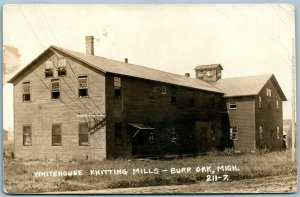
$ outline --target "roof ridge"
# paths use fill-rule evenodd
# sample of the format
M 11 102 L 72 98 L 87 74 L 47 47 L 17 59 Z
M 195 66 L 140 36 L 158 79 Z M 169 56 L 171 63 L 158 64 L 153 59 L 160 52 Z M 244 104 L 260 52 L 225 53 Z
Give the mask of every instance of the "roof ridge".
M 110 61 L 126 64 L 133 66 L 140 67 L 147 69 L 148 69 L 166 74 L 176 76 L 181 78 L 184 79 L 194 80 L 203 84 L 210 88 L 215 89 L 214 91 L 219 91 L 217 92 L 223 93 L 220 90 L 207 82 L 194 78 L 188 77 L 174 73 L 169 72 L 160 70 L 145 66 L 130 63 L 126 63 L 122 61 L 111 59 L 95 55 L 91 55 L 84 53 L 67 49 L 60 47 L 54 46 L 56 45 L 52 45 L 50 46 L 56 49 L 64 52 L 69 54 L 72 53 L 76 53 L 71 55 L 76 55 L 77 52 L 78 53 L 81 55 L 85 55 L 90 57 L 98 59 L 98 58 L 103 59 Z M 100 70 L 99 66 L 98 66 L 91 63 L 88 64 L 92 64 L 95 67 L 99 68 Z M 76 58 L 82 61 L 85 61 L 78 57 L 76 56 Z M 210 91 L 208 90 L 206 89 L 206 91 Z M 106 71 L 109 72 L 111 71 Z M 212 91 L 214 90 L 209 90 Z M 157 79 L 156 81 L 158 81 Z M 200 89 L 199 87 L 198 89 Z M 203 90 L 205 90 L 204 88 Z
M 229 79 L 244 78 L 251 77 L 266 76 L 270 76 L 270 77 L 275 74 L 269 73 L 267 74 L 261 74 L 253 75 L 241 76 L 231 77 L 219 79 L 222 80 Z

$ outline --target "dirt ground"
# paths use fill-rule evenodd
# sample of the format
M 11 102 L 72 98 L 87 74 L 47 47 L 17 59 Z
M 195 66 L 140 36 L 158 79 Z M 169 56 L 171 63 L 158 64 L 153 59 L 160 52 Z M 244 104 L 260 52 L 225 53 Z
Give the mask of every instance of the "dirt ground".
M 273 176 L 271 177 L 259 178 L 240 180 L 224 182 L 223 181 L 213 182 L 200 182 L 196 184 L 186 185 L 159 186 L 150 187 L 128 188 L 113 189 L 101 190 L 94 190 L 84 191 L 81 193 L 88 194 L 151 194 L 164 194 L 168 193 L 177 194 L 185 193 L 186 194 L 191 193 L 195 194 L 196 193 L 290 193 L 297 192 L 297 176 Z M 75 191 L 77 192 L 63 192 L 68 193 L 77 194 L 82 192 Z

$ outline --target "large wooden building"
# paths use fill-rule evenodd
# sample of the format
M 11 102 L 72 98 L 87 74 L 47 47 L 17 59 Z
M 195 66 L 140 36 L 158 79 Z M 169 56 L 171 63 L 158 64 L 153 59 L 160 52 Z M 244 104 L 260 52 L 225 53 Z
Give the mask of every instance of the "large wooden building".
M 268 75 L 245 78 L 221 79 L 221 65 L 215 65 L 197 66 L 195 79 L 186 74 L 182 76 L 128 63 L 127 59 L 123 62 L 107 59 L 94 55 L 93 36 L 86 36 L 86 53 L 80 53 L 53 46 L 48 48 L 27 66 L 16 74 L 9 82 L 14 84 L 14 149 L 16 158 L 33 159 L 70 159 L 74 158 L 89 159 L 102 159 L 114 157 L 161 156 L 168 154 L 195 154 L 207 151 L 213 148 L 220 149 L 233 145 L 237 151 L 247 151 L 265 147 L 280 150 L 282 141 L 282 116 L 282 101 L 286 100 L 274 76 Z M 234 87 L 236 81 L 244 81 L 248 88 L 253 86 L 253 92 L 238 91 L 242 94 L 234 94 Z

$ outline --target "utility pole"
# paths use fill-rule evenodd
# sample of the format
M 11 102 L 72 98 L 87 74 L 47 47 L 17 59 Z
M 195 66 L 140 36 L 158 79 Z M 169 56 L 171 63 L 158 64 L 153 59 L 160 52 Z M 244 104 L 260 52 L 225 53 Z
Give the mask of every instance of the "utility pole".
M 292 141 L 292 161 L 296 161 L 296 124 L 296 87 L 296 69 L 295 52 L 295 42 L 293 38 L 292 41 L 292 54 L 291 58 L 292 68 L 292 135 L 291 133 Z

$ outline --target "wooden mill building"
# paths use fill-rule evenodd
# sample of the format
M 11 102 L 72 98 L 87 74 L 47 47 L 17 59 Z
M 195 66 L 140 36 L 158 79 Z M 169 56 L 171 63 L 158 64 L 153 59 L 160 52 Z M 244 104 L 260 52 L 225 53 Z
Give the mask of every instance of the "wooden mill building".
M 233 145 L 237 151 L 247 151 L 265 147 L 273 149 L 281 149 L 282 143 L 282 119 L 282 101 L 287 100 L 273 75 L 268 75 L 227 79 L 221 79 L 221 65 L 209 65 L 196 67 L 196 78 L 192 78 L 187 74 L 182 76 L 128 63 L 127 59 L 123 62 L 108 59 L 94 55 L 94 44 L 92 36 L 86 36 L 86 53 L 80 53 L 54 46 L 48 48 L 28 65 L 11 78 L 10 82 L 14 84 L 14 146 L 16 158 L 33 159 L 70 159 L 74 158 L 89 159 L 102 159 L 114 157 L 151 156 L 162 156 L 168 154 L 196 154 L 213 149 L 220 149 Z

